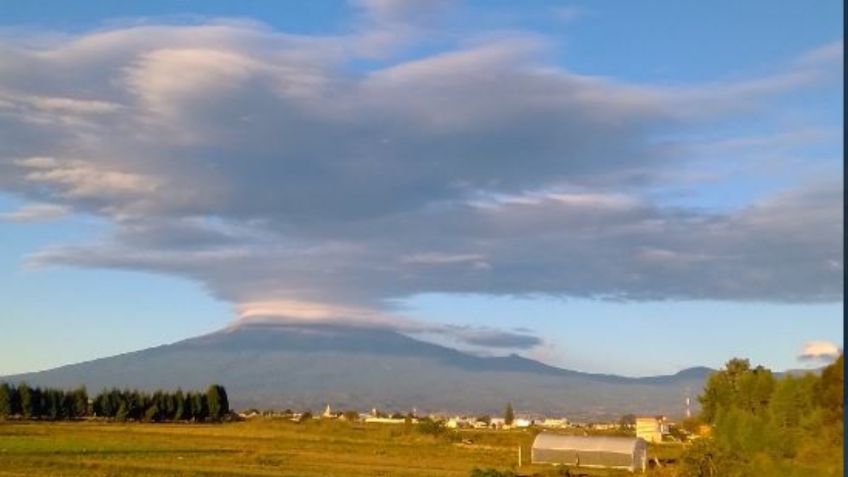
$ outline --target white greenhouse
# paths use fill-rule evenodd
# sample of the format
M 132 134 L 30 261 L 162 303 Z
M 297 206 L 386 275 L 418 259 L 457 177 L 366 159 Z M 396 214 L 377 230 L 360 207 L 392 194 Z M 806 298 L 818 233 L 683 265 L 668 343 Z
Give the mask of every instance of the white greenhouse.
M 533 443 L 531 459 L 534 464 L 543 464 L 566 465 L 583 467 L 627 469 L 632 472 L 645 470 L 647 463 L 647 445 L 644 439 L 629 437 L 595 436 L 569 436 L 543 432 L 537 435 Z

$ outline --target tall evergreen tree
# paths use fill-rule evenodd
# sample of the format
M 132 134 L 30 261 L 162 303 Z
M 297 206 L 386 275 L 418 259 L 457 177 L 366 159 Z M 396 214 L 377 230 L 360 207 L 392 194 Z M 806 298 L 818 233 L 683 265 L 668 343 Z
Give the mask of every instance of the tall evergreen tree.
M 187 420 L 188 410 L 185 397 L 182 390 L 178 389 L 174 396 L 174 420 Z
M 192 407 L 193 413 L 192 417 L 195 421 L 200 422 L 205 421 L 208 416 L 208 405 L 207 400 L 205 395 L 201 393 L 192 393 Z
M 515 417 L 513 408 L 511 404 L 512 403 L 507 403 L 504 415 L 504 423 L 507 425 L 512 425 Z
M 144 412 L 143 419 L 148 422 L 158 422 L 163 419 L 161 419 L 161 415 L 160 408 L 155 404 L 150 405 Z
M 10 384 L 3 382 L 5 383 L 0 384 L 0 418 L 7 418 L 12 415 L 12 409 L 11 404 L 12 398 L 13 388 Z
M 33 391 L 27 383 L 20 383 L 18 386 L 18 393 L 20 398 L 21 414 L 24 418 L 30 418 L 35 417 L 34 409 L 37 408 L 37 403 L 34 407 L 33 400 Z
M 30 404 L 31 406 L 30 413 L 32 417 L 39 418 L 43 416 L 45 412 L 46 405 L 45 400 L 45 394 L 40 387 L 32 387 L 31 390 L 31 397 Z
M 85 387 L 83 386 L 74 390 L 71 395 L 71 412 L 70 417 L 81 418 L 89 415 L 89 398 Z
M 217 421 L 221 420 L 229 411 L 229 405 L 226 391 L 222 385 L 214 384 L 207 389 L 206 396 L 209 412 L 209 417 L 214 420 Z
M 22 413 L 21 401 L 19 392 L 17 387 L 11 384 L 9 388 L 10 392 L 9 398 L 10 414 L 12 416 L 20 416 Z
M 63 396 L 58 390 L 50 389 L 45 389 L 43 393 L 45 403 L 44 414 L 48 419 L 55 420 L 62 418 L 62 400 Z
M 140 419 L 142 416 L 144 406 L 143 397 L 140 391 L 136 390 L 126 392 L 127 415 L 129 419 Z
M 124 398 L 123 393 L 116 388 L 110 390 L 107 401 L 109 405 L 109 410 L 108 417 L 115 417 L 117 414 L 121 404 L 124 402 Z
M 163 397 L 163 401 L 164 405 L 162 411 L 163 419 L 170 420 L 176 420 L 176 406 L 175 393 L 166 393 Z
M 118 407 L 117 411 L 115 415 L 115 419 L 120 422 L 123 422 L 127 420 L 129 416 L 128 407 L 126 402 L 121 402 Z
M 92 399 L 92 403 L 90 412 L 94 416 L 100 417 L 103 413 L 102 405 L 103 393 L 97 395 Z
M 196 400 L 194 396 L 196 394 L 190 391 L 185 394 L 185 420 L 195 420 L 195 415 L 200 411 L 195 409 Z

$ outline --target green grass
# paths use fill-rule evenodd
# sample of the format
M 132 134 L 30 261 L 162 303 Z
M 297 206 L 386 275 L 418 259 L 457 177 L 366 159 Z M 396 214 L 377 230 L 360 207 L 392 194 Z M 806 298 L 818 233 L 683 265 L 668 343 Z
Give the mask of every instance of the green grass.
M 282 420 L 259 419 L 251 421 L 216 425 L 73 422 L 44 423 L 34 422 L 0 422 L 0 476 L 296 476 L 300 477 L 357 476 L 449 476 L 466 477 L 473 467 L 504 469 L 514 468 L 517 460 L 517 447 L 522 444 L 527 459 L 533 435 L 526 431 L 463 431 L 453 438 L 424 435 L 401 425 L 369 425 L 330 421 L 315 421 L 299 424 Z M 520 474 L 551 473 L 551 468 L 524 466 Z M 589 475 L 630 475 L 625 473 L 594 472 Z

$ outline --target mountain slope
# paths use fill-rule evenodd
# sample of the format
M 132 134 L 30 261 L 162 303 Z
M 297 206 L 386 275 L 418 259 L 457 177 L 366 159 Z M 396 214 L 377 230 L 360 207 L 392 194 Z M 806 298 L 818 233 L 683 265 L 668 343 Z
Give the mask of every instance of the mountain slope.
M 318 409 L 328 402 L 335 408 L 406 410 L 414 407 L 426 411 L 481 412 L 500 413 L 506 402 L 511 401 L 517 409 L 586 419 L 617 416 L 629 412 L 676 415 L 682 413 L 686 390 L 697 395 L 710 369 L 692 368 L 673 375 L 637 378 L 565 370 L 514 355 L 503 357 L 480 357 L 405 336 L 392 330 L 321 325 L 317 326 L 252 325 L 225 330 L 163 346 L 34 373 L 11 376 L 4 379 L 46 386 L 69 387 L 85 384 L 92 392 L 106 387 L 169 388 L 203 388 L 214 381 L 227 386 L 234 407 Z

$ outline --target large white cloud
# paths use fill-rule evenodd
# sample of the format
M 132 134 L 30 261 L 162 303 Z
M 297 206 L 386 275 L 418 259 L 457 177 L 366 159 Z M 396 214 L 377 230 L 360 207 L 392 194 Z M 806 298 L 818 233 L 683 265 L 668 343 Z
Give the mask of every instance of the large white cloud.
M 219 22 L 189 26 L 145 25 L 81 34 L 60 42 L 5 40 L 0 55 L 0 190 L 111 219 L 116 233 L 97 243 L 71 246 L 60 244 L 35 254 L 34 262 L 130 268 L 186 276 L 202 283 L 214 294 L 235 304 L 242 316 L 273 315 L 310 318 L 343 315 L 366 321 L 396 314 L 396 300 L 426 291 L 602 297 L 620 299 L 706 299 L 810 302 L 842 300 L 842 184 L 838 181 L 812 181 L 739 210 L 716 212 L 657 204 L 647 192 L 684 167 L 686 148 L 657 139 L 751 109 L 764 98 L 831 81 L 842 62 L 831 53 L 842 45 L 829 45 L 764 78 L 702 85 L 655 87 L 579 75 L 546 62 L 542 38 L 516 33 L 364 72 L 346 68 L 362 52 L 358 43 L 369 30 L 336 37 L 307 37 L 283 34 L 250 22 Z M 385 22 L 397 2 L 362 2 Z M 498 343 L 510 340 L 477 335 L 467 341 Z

